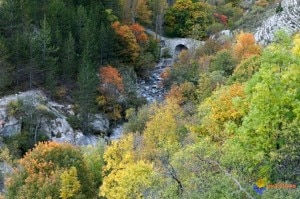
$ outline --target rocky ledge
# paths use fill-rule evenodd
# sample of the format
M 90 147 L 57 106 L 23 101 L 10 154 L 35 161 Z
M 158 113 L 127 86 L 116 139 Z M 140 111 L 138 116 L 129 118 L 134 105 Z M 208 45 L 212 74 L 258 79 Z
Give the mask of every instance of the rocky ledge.
M 0 137 L 10 137 L 21 132 L 22 126 L 22 122 L 20 122 L 21 119 L 8 113 L 8 107 L 10 102 L 20 100 L 26 104 L 30 104 L 32 108 L 33 107 L 43 107 L 45 113 L 52 114 L 51 118 L 41 115 L 40 123 L 38 127 L 38 131 L 46 135 L 50 140 L 60 142 L 66 142 L 78 145 L 88 145 L 90 144 L 94 145 L 98 141 L 98 136 L 94 135 L 86 135 L 82 132 L 78 130 L 74 130 L 68 122 L 67 117 L 74 114 L 72 105 L 62 105 L 55 102 L 49 100 L 40 90 L 34 90 L 20 93 L 2 98 L 0 98 Z M 105 115 L 100 113 L 93 115 L 93 119 L 90 125 L 93 131 L 106 134 L 109 129 L 109 121 Z
M 290 34 L 292 34 L 300 30 L 300 1 L 298 0 L 282 0 L 281 5 L 282 9 L 278 9 L 276 14 L 264 21 L 262 25 L 257 29 L 255 33 L 255 37 L 256 41 L 264 45 L 270 43 L 274 38 L 274 34 L 277 30 L 282 29 L 286 31 Z

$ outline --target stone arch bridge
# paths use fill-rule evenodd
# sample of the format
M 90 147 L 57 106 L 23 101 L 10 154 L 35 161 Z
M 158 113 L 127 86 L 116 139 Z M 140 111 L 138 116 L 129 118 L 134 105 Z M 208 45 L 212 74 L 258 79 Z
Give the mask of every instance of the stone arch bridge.
M 173 58 L 173 61 L 177 56 L 182 50 L 186 50 L 193 51 L 204 44 L 205 42 L 197 40 L 190 38 L 167 38 L 160 35 L 148 29 L 147 28 L 146 32 L 151 35 L 152 35 L 160 40 L 162 47 L 162 49 L 167 49 L 169 53 Z

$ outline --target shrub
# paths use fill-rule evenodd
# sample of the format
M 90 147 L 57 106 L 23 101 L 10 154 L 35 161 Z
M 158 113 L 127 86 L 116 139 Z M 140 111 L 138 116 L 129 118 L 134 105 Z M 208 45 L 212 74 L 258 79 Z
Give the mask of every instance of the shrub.
M 216 71 L 221 70 L 219 71 L 224 71 L 225 76 L 228 76 L 232 74 L 233 70 L 234 69 L 236 65 L 236 61 L 233 57 L 231 52 L 227 50 L 221 50 L 223 51 L 219 51 L 213 59 L 211 63 L 211 66 L 210 71 Z
M 7 108 L 7 112 L 9 116 L 19 117 L 20 115 L 23 111 L 23 102 L 20 100 L 16 100 L 18 101 L 10 101 L 8 104 Z

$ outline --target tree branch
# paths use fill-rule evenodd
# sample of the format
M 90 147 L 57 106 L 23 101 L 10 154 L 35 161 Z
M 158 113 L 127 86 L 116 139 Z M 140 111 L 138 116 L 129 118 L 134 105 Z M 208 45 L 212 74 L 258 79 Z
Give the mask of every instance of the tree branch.
M 237 186 L 238 186 L 239 190 L 244 192 L 248 197 L 248 198 L 253 199 L 255 199 L 250 193 L 245 190 L 247 189 L 244 189 L 238 180 L 233 176 L 232 176 L 230 172 L 229 172 L 225 169 L 216 161 L 208 159 L 201 158 L 199 155 L 195 154 L 197 158 L 201 160 L 201 161 L 208 162 L 210 164 L 212 164 L 218 166 L 220 170 L 224 172 L 226 176 L 227 176 L 232 179 Z

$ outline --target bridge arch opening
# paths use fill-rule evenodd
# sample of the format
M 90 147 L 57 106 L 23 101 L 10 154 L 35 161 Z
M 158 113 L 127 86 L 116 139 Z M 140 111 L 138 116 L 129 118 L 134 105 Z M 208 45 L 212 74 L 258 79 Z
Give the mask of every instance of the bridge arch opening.
M 174 52 L 173 57 L 174 62 L 178 61 L 178 55 L 184 50 L 188 50 L 188 49 L 185 45 L 181 44 L 178 44 L 175 48 Z
M 188 49 L 185 45 L 181 44 L 178 44 L 175 48 L 174 52 L 174 56 L 175 60 L 177 59 L 179 54 L 184 50 L 188 50 Z

